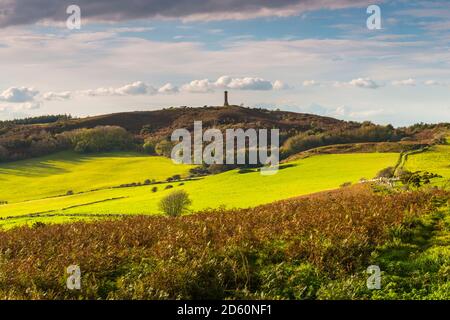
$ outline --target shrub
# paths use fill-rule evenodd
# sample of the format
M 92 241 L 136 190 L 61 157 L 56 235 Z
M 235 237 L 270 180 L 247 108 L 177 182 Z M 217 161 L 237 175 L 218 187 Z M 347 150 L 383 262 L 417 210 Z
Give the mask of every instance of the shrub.
M 112 151 L 125 150 L 129 150 L 133 143 L 133 137 L 124 129 L 117 126 L 98 126 L 92 129 L 79 129 L 62 134 L 68 138 L 73 149 L 77 152 L 83 153 Z
M 0 146 L 0 161 L 4 161 L 8 160 L 9 153 L 7 149 L 1 145 Z
M 238 173 L 241 174 L 251 173 L 255 171 L 254 170 L 249 168 L 242 168 L 238 170 Z
M 327 131 L 326 133 L 316 132 L 311 130 L 294 135 L 287 139 L 283 145 L 280 153 L 285 157 L 306 150 L 328 145 L 348 143 L 365 142 L 395 141 L 401 138 L 397 133 L 395 129 L 390 125 L 385 126 L 375 125 L 369 122 L 364 122 L 359 128 L 344 130 L 339 129 Z
M 163 141 L 158 142 L 155 147 L 155 150 L 158 155 L 163 156 L 170 157 L 173 146 L 173 145 L 170 141 L 166 140 L 161 140 Z
M 155 147 L 156 146 L 155 142 L 154 142 L 150 140 L 146 140 L 143 145 L 143 151 L 148 154 L 150 155 L 154 155 L 156 154 Z
M 394 175 L 395 168 L 393 167 L 388 167 L 381 170 L 377 173 L 376 178 L 392 178 Z
M 156 186 L 151 189 L 151 190 L 153 193 L 157 192 L 158 188 Z
M 140 134 L 143 135 L 144 135 L 152 133 L 153 130 L 152 125 L 148 124 L 146 125 L 144 125 L 140 131 Z
M 159 206 L 162 212 L 169 216 L 174 217 L 179 216 L 187 210 L 188 206 L 192 203 L 187 193 L 183 190 L 177 190 L 160 200 Z

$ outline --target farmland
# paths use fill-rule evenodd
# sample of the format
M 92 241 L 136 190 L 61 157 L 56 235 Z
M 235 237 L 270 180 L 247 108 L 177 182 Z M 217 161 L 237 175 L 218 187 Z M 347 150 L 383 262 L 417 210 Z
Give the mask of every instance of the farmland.
M 51 156 L 7 164 L 0 167 L 1 197 L 9 203 L 0 207 L 0 217 L 4 218 L 2 224 L 6 227 L 26 222 L 42 221 L 55 222 L 113 214 L 159 214 L 157 205 L 159 200 L 171 190 L 165 190 L 167 185 L 186 190 L 192 199 L 192 210 L 196 211 L 208 208 L 232 207 L 245 208 L 301 195 L 337 188 L 345 182 L 356 182 L 362 178 L 373 178 L 380 169 L 396 164 L 399 155 L 395 153 L 372 153 L 325 155 L 311 157 L 283 164 L 277 174 L 272 176 L 263 176 L 258 172 L 240 173 L 234 170 L 189 181 L 164 183 L 124 188 L 111 188 L 121 184 L 141 182 L 145 179 L 153 179 L 160 182 L 175 174 L 186 176 L 189 167 L 174 165 L 169 159 L 124 153 L 82 156 L 71 153 L 62 153 Z M 66 195 L 68 190 L 72 190 L 74 194 Z M 152 192 L 154 187 L 159 190 Z
M 444 183 L 450 179 L 450 145 L 436 145 L 431 147 L 431 149 L 425 152 L 409 155 L 405 164 L 404 168 L 411 171 L 417 171 L 419 170 L 432 172 L 438 174 L 442 176 L 442 178 L 434 180 L 436 184 Z

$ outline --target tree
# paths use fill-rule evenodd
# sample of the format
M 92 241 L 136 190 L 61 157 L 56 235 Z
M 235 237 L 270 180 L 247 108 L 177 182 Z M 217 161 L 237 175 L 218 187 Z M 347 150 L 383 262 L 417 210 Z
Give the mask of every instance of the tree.
M 1 144 L 0 146 L 0 161 L 4 161 L 8 160 L 9 154 L 8 150 L 4 147 Z
M 143 148 L 144 152 L 150 155 L 154 155 L 156 153 L 155 150 L 155 143 L 152 141 L 146 140 L 143 145 Z
M 192 203 L 187 192 L 183 190 L 178 190 L 171 193 L 165 197 L 160 200 L 159 206 L 160 210 L 169 216 L 174 217 L 179 216 L 186 211 L 191 203 Z
M 124 129 L 124 128 L 116 126 L 98 126 L 89 130 L 84 128 L 62 133 L 67 137 L 75 151 L 80 153 L 99 152 L 119 150 L 130 150 L 133 144 L 133 136 Z
M 155 146 L 155 150 L 158 155 L 163 156 L 170 157 L 173 146 L 173 145 L 170 141 L 166 140 L 162 140 Z
M 376 178 L 392 178 L 394 176 L 395 168 L 393 167 L 388 167 L 386 168 L 381 170 L 377 173 Z

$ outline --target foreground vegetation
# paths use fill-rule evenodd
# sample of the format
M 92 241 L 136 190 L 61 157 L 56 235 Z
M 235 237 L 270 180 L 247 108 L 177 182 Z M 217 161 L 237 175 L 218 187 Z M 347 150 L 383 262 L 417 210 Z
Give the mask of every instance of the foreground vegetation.
M 450 299 L 450 253 L 448 249 L 450 229 L 449 192 L 432 189 L 423 191 L 376 193 L 367 186 L 358 186 L 247 209 L 215 210 L 180 217 L 144 216 L 92 223 L 82 222 L 58 225 L 37 225 L 0 232 L 0 298 L 15 299 L 160 299 L 231 298 L 316 299 L 344 298 L 361 299 L 410 298 L 419 299 Z M 65 287 L 66 267 L 74 264 L 80 266 L 82 274 L 81 290 L 70 291 Z M 365 269 L 372 264 L 379 265 L 382 271 L 382 290 L 367 290 Z

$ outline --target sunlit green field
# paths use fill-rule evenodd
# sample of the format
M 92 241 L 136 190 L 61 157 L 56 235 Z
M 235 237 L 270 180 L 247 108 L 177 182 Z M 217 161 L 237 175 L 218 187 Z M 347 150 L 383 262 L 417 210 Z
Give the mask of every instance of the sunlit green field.
M 122 184 L 136 182 L 143 182 L 147 179 L 160 181 L 176 174 L 186 176 L 191 166 L 183 165 L 175 165 L 170 159 L 163 157 L 151 157 L 138 153 L 116 153 L 89 155 L 82 155 L 71 152 L 61 152 L 54 155 L 10 163 L 0 165 L 0 199 L 10 203 L 27 200 L 38 199 L 66 194 L 70 190 L 75 193 L 115 186 Z
M 86 192 L 89 190 L 150 179 L 163 180 L 174 174 L 186 175 L 189 166 L 176 166 L 168 159 L 131 154 L 114 153 L 109 156 L 105 155 L 80 157 L 73 154 L 65 153 L 57 155 L 0 166 L 1 192 L 0 199 L 10 201 L 5 205 L 0 205 L 0 223 L 7 227 L 19 224 L 39 221 L 48 222 L 63 222 L 78 218 L 91 218 L 97 215 L 118 214 L 159 214 L 158 203 L 163 196 L 176 189 L 185 189 L 192 199 L 192 211 L 221 206 L 230 207 L 249 207 L 291 197 L 337 188 L 344 182 L 356 182 L 362 178 L 373 178 L 380 169 L 396 164 L 399 155 L 395 153 L 344 154 L 328 155 L 321 155 L 292 162 L 273 176 L 264 176 L 258 172 L 240 173 L 236 170 L 202 178 L 197 180 L 169 183 L 127 188 L 104 189 Z M 69 190 L 85 193 L 62 196 Z M 164 190 L 168 184 L 172 185 L 174 189 Z M 157 192 L 150 190 L 156 186 Z
M 439 184 L 446 181 L 446 180 L 450 179 L 450 145 L 437 145 L 432 147 L 429 151 L 408 156 L 406 163 L 404 168 L 411 171 L 426 171 L 438 174 L 443 177 L 434 181 L 434 182 Z

